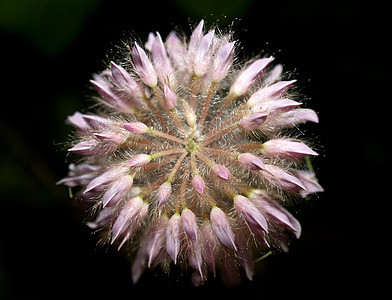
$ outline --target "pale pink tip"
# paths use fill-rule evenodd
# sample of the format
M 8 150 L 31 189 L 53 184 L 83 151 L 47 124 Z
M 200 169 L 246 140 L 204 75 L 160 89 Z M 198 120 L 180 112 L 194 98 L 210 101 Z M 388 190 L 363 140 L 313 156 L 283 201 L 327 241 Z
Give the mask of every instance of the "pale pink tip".
M 257 156 L 250 153 L 243 153 L 238 156 L 238 158 L 239 162 L 244 166 L 251 170 L 256 171 L 265 169 L 265 166 L 262 160 Z
M 298 192 L 304 190 L 306 191 L 306 187 L 304 185 L 298 178 L 286 172 L 280 168 L 276 166 L 267 164 L 269 165 L 265 165 L 265 172 L 263 172 L 263 175 L 273 184 L 281 188 L 289 191 Z
M 216 164 L 212 169 L 212 170 L 215 174 L 221 178 L 226 180 L 229 179 L 230 175 L 230 173 L 228 169 L 224 166 L 220 164 Z
M 157 75 L 158 75 L 159 79 L 163 82 L 169 77 L 172 72 L 172 67 L 162 40 L 160 35 L 157 31 L 156 36 L 154 42 L 152 45 L 151 51 L 153 60 Z
M 271 156 L 287 156 L 295 158 L 301 158 L 305 156 L 312 155 L 318 155 L 318 153 L 314 151 L 302 142 L 285 139 L 273 139 L 268 141 L 263 144 L 261 150 L 264 155 Z
M 234 48 L 235 42 L 230 42 L 220 47 L 216 55 L 211 72 L 212 80 L 215 82 L 219 82 L 223 80 L 226 76 L 232 64 L 233 60 L 235 47 Z
M 190 209 L 186 208 L 182 211 L 181 215 L 183 223 L 183 226 L 185 231 L 193 240 L 197 241 L 198 231 L 198 227 L 197 220 L 195 215 Z
M 134 156 L 126 165 L 125 163 L 125 167 L 139 167 L 148 164 L 151 160 L 151 155 L 145 154 L 141 154 Z
M 135 217 L 139 214 L 143 204 L 142 197 L 138 196 L 131 199 L 125 204 L 113 225 L 112 230 L 112 238 L 111 243 L 112 243 L 121 235 L 125 232 L 130 225 L 131 223 L 136 221 Z
M 181 240 L 182 220 L 181 216 L 177 213 L 175 213 L 170 219 L 168 223 L 168 225 L 166 229 L 166 250 L 169 255 L 176 265 L 177 259 L 177 257 L 180 250 Z
M 102 201 L 103 207 L 109 206 L 113 206 L 114 205 L 123 198 L 125 197 L 125 196 L 131 188 L 133 183 L 133 177 L 130 175 L 124 175 L 114 182 L 105 193 L 103 196 Z
M 208 70 L 210 66 L 210 61 L 212 56 L 214 43 L 214 29 L 207 34 L 200 40 L 199 46 L 195 54 L 194 65 L 194 67 L 193 65 L 195 75 L 199 77 L 203 76 Z
M 192 181 L 192 185 L 197 192 L 201 195 L 203 195 L 204 191 L 205 185 L 203 178 L 199 175 L 197 175 L 193 177 Z
M 131 123 L 126 123 L 123 125 L 125 129 L 126 129 L 131 132 L 135 134 L 143 134 L 147 132 L 148 130 L 148 128 L 144 123 L 140 122 L 133 122 Z
M 256 105 L 259 105 L 267 100 L 272 98 L 274 99 L 284 95 L 289 88 L 296 80 L 292 80 L 290 81 L 280 81 L 276 83 L 266 87 L 264 87 L 259 90 L 253 94 L 252 95 L 247 102 L 248 106 L 252 107 Z
M 241 195 L 234 196 L 234 205 L 236 210 L 239 214 L 245 221 L 248 225 L 252 231 L 260 240 L 264 240 L 264 233 L 268 231 L 268 226 L 267 222 L 265 218 L 262 214 L 257 208 L 252 201 L 245 197 Z
M 164 215 L 162 215 L 159 220 L 157 220 L 156 224 L 152 227 L 149 234 L 147 238 L 146 247 L 146 252 L 148 260 L 147 263 L 147 267 L 151 269 L 152 265 L 158 257 L 162 250 L 165 239 L 166 227 L 168 222 L 168 218 Z
M 228 248 L 235 250 L 237 250 L 234 240 L 234 235 L 231 229 L 225 213 L 219 208 L 217 207 L 213 207 L 210 214 L 210 218 L 212 225 L 212 227 L 216 235 L 221 243 Z
M 319 184 L 315 175 L 313 172 L 306 170 L 299 170 L 295 172 L 296 177 L 300 179 L 303 184 L 306 188 L 306 190 L 304 190 L 300 191 L 301 197 L 305 197 L 310 194 L 315 193 L 322 192 L 324 191 L 323 187 Z
M 146 54 L 144 50 L 135 43 L 135 45 L 132 49 L 132 59 L 136 70 L 139 76 L 143 82 L 147 85 L 151 87 L 155 87 L 157 84 L 157 75 L 155 70 L 151 62 Z
M 275 201 L 272 200 L 265 197 L 259 197 L 256 202 L 260 209 L 272 220 L 278 225 L 285 227 L 294 232 L 297 238 L 299 238 L 301 234 L 301 226 L 297 219 L 291 215 L 292 214 Z
M 169 198 L 172 192 L 172 186 L 170 182 L 166 181 L 160 186 L 158 190 L 157 195 L 158 208 L 162 207 L 162 205 L 164 205 Z
M 249 88 L 254 82 L 257 78 L 274 58 L 270 56 L 270 58 L 259 59 L 255 61 L 243 71 L 242 71 L 233 84 L 230 89 L 230 94 L 236 96 L 241 96 L 247 93 Z
M 165 84 L 164 85 L 164 89 L 165 103 L 168 109 L 171 110 L 175 108 L 176 106 L 176 96 L 174 92 Z
M 240 122 L 240 126 L 245 129 L 248 130 L 252 130 L 256 129 L 262 125 L 266 120 L 268 116 L 268 113 L 264 112 L 255 112 L 257 113 L 252 113 L 243 117 Z

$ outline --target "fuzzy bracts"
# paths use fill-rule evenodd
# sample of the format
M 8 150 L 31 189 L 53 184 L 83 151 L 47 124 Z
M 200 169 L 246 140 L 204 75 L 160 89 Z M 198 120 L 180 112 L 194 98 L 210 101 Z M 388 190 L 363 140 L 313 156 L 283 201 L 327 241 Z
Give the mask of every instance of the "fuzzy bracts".
M 67 121 L 76 128 L 75 139 L 68 151 L 78 155 L 79 163 L 70 165 L 69 175 L 58 183 L 72 187 L 81 186 L 79 197 L 92 205 L 96 213 L 87 225 L 101 232 L 108 243 L 117 245 L 118 249 L 128 247 L 133 250 L 132 261 L 133 282 L 137 282 L 145 269 L 160 266 L 163 271 L 169 272 L 172 265 L 178 265 L 190 276 L 193 283 L 198 286 L 219 272 L 228 284 L 238 283 L 243 275 L 251 279 L 253 275 L 253 256 L 258 257 L 273 250 L 287 250 L 290 236 L 300 238 L 301 225 L 283 205 L 295 197 L 304 197 L 323 190 L 312 171 L 306 168 L 308 157 L 318 155 L 306 143 L 291 135 L 300 123 L 319 121 L 313 109 L 301 108 L 301 103 L 289 93 L 296 80 L 282 80 L 282 65 L 273 65 L 274 57 L 257 58 L 242 65 L 236 63 L 235 49 L 238 43 L 228 34 L 217 34 L 214 29 L 207 31 L 202 20 L 187 40 L 173 32 L 163 41 L 159 33 L 151 33 L 144 48 L 134 42 L 127 46 L 127 52 L 122 61 L 111 62 L 106 70 L 93 76 L 92 83 L 99 95 L 100 109 L 95 114 L 75 112 Z

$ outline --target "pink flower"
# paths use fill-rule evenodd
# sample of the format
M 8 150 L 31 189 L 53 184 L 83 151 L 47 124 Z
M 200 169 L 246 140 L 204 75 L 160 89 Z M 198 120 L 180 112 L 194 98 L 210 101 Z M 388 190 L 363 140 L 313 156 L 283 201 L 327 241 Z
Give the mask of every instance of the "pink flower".
M 164 90 L 165 102 L 166 105 L 169 110 L 173 110 L 176 106 L 176 96 L 174 92 L 165 84 L 164 86 Z
M 192 181 L 192 185 L 195 190 L 201 195 L 205 194 L 204 193 L 204 190 L 205 186 L 203 178 L 199 175 L 197 175 L 193 177 Z
M 210 66 L 210 61 L 212 57 L 214 44 L 214 30 L 212 30 L 200 40 L 199 46 L 195 54 L 194 63 L 194 72 L 196 76 L 200 77 L 204 75 L 208 70 Z
M 124 175 L 112 183 L 108 190 L 107 190 L 103 196 L 102 201 L 103 207 L 115 205 L 116 203 L 125 197 L 125 196 L 131 188 L 133 184 L 133 177 L 130 175 Z
M 320 184 L 319 184 L 314 172 L 306 170 L 298 170 L 296 171 L 295 172 L 295 176 L 301 180 L 306 189 L 301 191 L 300 193 L 303 198 L 304 198 L 310 194 L 314 193 L 323 192 L 324 190 Z
M 143 205 L 143 201 L 141 197 L 137 196 L 129 200 L 124 206 L 121 210 L 119 215 L 113 225 L 112 230 L 112 238 L 111 243 L 113 243 L 120 235 L 125 233 L 132 223 L 136 221 L 136 217 L 141 210 Z
M 186 208 L 182 211 L 181 215 L 183 223 L 183 226 L 185 231 L 193 240 L 197 241 L 198 231 L 198 227 L 197 220 L 195 215 L 190 209 Z
M 161 38 L 160 34 L 157 32 L 157 34 L 155 40 L 152 45 L 151 51 L 154 63 L 155 69 L 159 78 L 162 82 L 167 82 L 170 78 L 172 71 L 172 69 L 171 64 L 167 55 L 165 47 Z
M 268 225 L 266 219 L 253 203 L 246 197 L 237 194 L 234 198 L 234 206 L 237 212 L 244 220 L 256 236 L 260 233 L 260 229 L 265 232 L 268 232 Z M 263 237 L 264 240 L 264 234 Z
M 216 55 L 216 57 L 213 64 L 211 74 L 213 82 L 219 82 L 223 80 L 226 76 L 232 64 L 233 60 L 235 47 L 234 48 L 235 42 L 230 42 L 220 47 Z
M 125 164 L 125 167 L 140 167 L 147 164 L 152 160 L 151 155 L 145 154 L 140 154 L 135 156 Z
M 247 130 L 252 130 L 256 129 L 262 125 L 266 120 L 268 116 L 268 113 L 262 112 L 254 112 L 256 113 L 252 113 L 245 116 L 241 119 L 240 124 L 241 127 Z
M 135 134 L 143 134 L 147 132 L 148 130 L 148 128 L 144 123 L 140 122 L 133 122 L 131 123 L 125 123 L 123 126 L 129 131 Z
M 272 139 L 262 144 L 261 150 L 264 155 L 269 156 L 277 156 L 297 158 L 301 158 L 305 156 L 312 155 L 319 155 L 302 142 L 285 139 Z
M 228 248 L 235 250 L 237 250 L 234 240 L 235 240 L 234 235 L 231 229 L 225 213 L 219 208 L 217 207 L 213 207 L 210 214 L 210 218 L 213 230 L 221 243 Z
M 170 218 L 166 231 L 166 246 L 167 252 L 171 258 L 174 262 L 176 265 L 178 253 L 180 252 L 181 237 L 182 227 L 182 220 L 181 216 L 177 213 Z
M 224 166 L 220 164 L 216 164 L 212 169 L 213 172 L 219 177 L 225 180 L 229 179 L 230 175 L 230 173 L 228 169 Z
M 67 123 L 74 127 L 74 137 L 68 148 L 70 158 L 76 157 L 78 164 L 70 164 L 68 176 L 56 183 L 72 187 L 76 198 L 91 207 L 88 214 L 87 226 L 99 232 L 101 240 L 125 250 L 132 262 L 132 280 L 135 284 L 147 268 L 169 272 L 173 266 L 187 274 L 194 285 L 202 285 L 211 275 L 229 285 L 239 284 L 243 277 L 253 280 L 255 255 L 263 256 L 277 250 L 288 251 L 290 239 L 301 235 L 301 224 L 284 206 L 293 199 L 304 198 L 310 194 L 323 191 L 309 163 L 309 156 L 318 154 L 304 143 L 306 131 L 296 132 L 301 123 L 319 121 L 316 112 L 309 108 L 300 108 L 302 99 L 298 93 L 292 94 L 291 89 L 295 82 L 281 64 L 272 65 L 273 57 L 251 59 L 245 63 L 238 56 L 235 45 L 242 44 L 233 38 L 235 34 L 207 26 L 202 19 L 188 37 L 172 30 L 165 39 L 159 32 L 149 34 L 143 44 L 129 43 L 102 72 L 93 75 L 92 83 L 98 105 L 91 106 L 96 112 L 82 114 L 77 112 L 67 118 Z
M 158 208 L 162 207 L 162 205 L 166 203 L 172 192 L 172 186 L 170 182 L 167 181 L 161 185 L 158 190 L 157 195 L 157 202 Z
M 147 85 L 151 87 L 155 87 L 157 84 L 157 75 L 155 70 L 151 62 L 142 48 L 140 48 L 135 42 L 135 46 L 132 49 L 132 57 L 135 68 L 141 80 Z
M 257 156 L 250 153 L 243 153 L 238 156 L 238 158 L 239 162 L 244 166 L 249 169 L 255 171 L 261 170 L 265 169 L 265 166 L 261 158 L 257 157 Z
M 249 66 L 238 76 L 236 80 L 231 87 L 230 94 L 237 96 L 241 96 L 245 94 L 260 74 L 267 66 L 268 64 L 272 62 L 274 58 L 270 56 L 270 58 L 259 59 L 254 62 Z
M 290 191 L 297 192 L 302 190 L 306 190 L 306 189 L 302 182 L 296 177 L 286 172 L 280 168 L 276 166 L 267 164 L 269 165 L 265 165 L 265 169 L 264 176 L 273 184 L 283 189 Z

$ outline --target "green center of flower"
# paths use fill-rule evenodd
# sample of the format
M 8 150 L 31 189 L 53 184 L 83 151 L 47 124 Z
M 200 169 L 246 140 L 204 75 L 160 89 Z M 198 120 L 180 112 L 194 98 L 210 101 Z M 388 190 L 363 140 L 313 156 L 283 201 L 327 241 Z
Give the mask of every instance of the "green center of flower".
M 190 139 L 186 142 L 185 147 L 186 151 L 189 153 L 191 153 L 198 149 L 199 146 L 198 145 L 193 139 Z

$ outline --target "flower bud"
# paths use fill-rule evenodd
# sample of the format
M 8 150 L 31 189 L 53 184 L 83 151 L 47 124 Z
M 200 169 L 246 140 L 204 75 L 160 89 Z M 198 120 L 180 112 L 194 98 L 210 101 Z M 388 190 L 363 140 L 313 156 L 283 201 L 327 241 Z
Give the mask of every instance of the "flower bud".
M 280 168 L 276 166 L 268 164 L 269 165 L 265 165 L 265 172 L 263 172 L 263 176 L 267 178 L 271 183 L 285 190 L 296 192 L 298 192 L 302 190 L 306 191 L 306 188 L 300 180 L 294 176 L 289 174 Z
M 228 169 L 224 166 L 220 164 L 216 164 L 212 169 L 213 172 L 219 177 L 226 180 L 229 179 L 230 175 L 230 173 Z
M 203 195 L 204 191 L 205 185 L 203 178 L 199 175 L 195 175 L 192 180 L 192 185 L 195 190 L 201 195 Z
M 160 186 L 158 190 L 157 195 L 158 208 L 162 207 L 162 205 L 166 203 L 172 192 L 172 186 L 170 182 L 168 181 L 166 181 Z
M 281 156 L 286 157 L 301 158 L 305 156 L 312 155 L 319 155 L 303 143 L 298 141 L 294 141 L 286 139 L 272 139 L 262 144 L 261 151 L 264 155 L 269 156 Z
M 150 268 L 152 267 L 152 263 L 157 259 L 162 250 L 165 239 L 166 228 L 168 220 L 166 216 L 162 215 L 156 222 L 151 229 L 149 234 L 147 238 L 146 247 L 147 259 L 148 257 L 147 267 Z
M 112 184 L 108 190 L 104 194 L 102 199 L 103 207 L 110 206 L 114 205 L 126 195 L 131 188 L 133 183 L 133 177 L 130 175 L 124 175 L 114 182 Z
M 249 199 L 245 197 L 237 194 L 234 198 L 234 206 L 237 212 L 244 220 L 249 226 L 253 233 L 257 234 L 261 228 L 264 232 L 268 232 L 268 225 L 266 219 L 253 203 Z
M 212 30 L 212 31 L 205 35 L 200 41 L 199 46 L 195 54 L 194 64 L 193 68 L 194 70 L 194 74 L 199 77 L 202 77 L 208 70 L 210 66 L 210 61 L 212 56 L 214 43 L 214 30 Z
M 165 103 L 168 109 L 171 110 L 175 108 L 176 106 L 176 96 L 174 92 L 165 84 L 164 85 L 164 89 Z
M 168 223 L 168 225 L 166 229 L 166 248 L 167 252 L 171 258 L 174 262 L 176 265 L 177 259 L 177 257 L 180 250 L 181 238 L 182 220 L 181 216 L 177 213 L 175 213 L 170 219 Z
M 112 230 L 112 238 L 111 243 L 113 243 L 119 236 L 125 232 L 132 222 L 134 222 L 137 220 L 135 218 L 142 208 L 143 202 L 142 197 L 138 196 L 131 199 L 125 204 L 113 225 Z
M 264 87 L 259 90 L 253 94 L 252 95 L 247 102 L 248 107 L 253 107 L 256 105 L 260 105 L 267 100 L 272 98 L 276 98 L 279 97 L 285 93 L 289 88 L 296 80 L 292 80 L 290 81 L 280 81 L 276 83 L 266 87 Z
M 240 126 L 246 130 L 253 130 L 261 126 L 266 120 L 268 116 L 268 113 L 262 112 L 255 112 L 257 113 L 252 113 L 244 116 L 240 121 Z
M 235 250 L 237 250 L 234 240 L 234 235 L 231 229 L 225 213 L 219 208 L 217 207 L 213 207 L 210 214 L 210 218 L 212 225 L 212 227 L 216 235 L 221 243 L 228 248 Z
M 125 164 L 125 167 L 139 167 L 147 164 L 152 160 L 151 155 L 145 154 L 140 154 L 135 156 Z
M 315 175 L 313 172 L 306 170 L 299 170 L 294 173 L 296 177 L 300 179 L 300 180 L 306 188 L 306 190 L 304 190 L 300 191 L 301 196 L 304 197 L 308 196 L 310 194 L 319 192 L 323 192 L 324 190 L 320 184 L 319 184 Z
M 194 112 L 189 106 L 187 102 L 183 101 L 183 103 L 185 111 L 185 115 L 187 122 L 187 124 L 191 127 L 193 127 L 196 123 L 196 116 Z
M 251 170 L 256 171 L 257 171 L 265 169 L 265 166 L 261 158 L 257 157 L 257 156 L 250 153 L 243 153 L 238 156 L 238 158 L 239 162 L 244 166 Z
M 260 59 L 255 61 L 249 66 L 244 70 L 243 70 L 232 85 L 230 89 L 230 94 L 234 96 L 241 96 L 247 93 L 249 88 L 254 82 L 263 70 L 267 67 L 269 63 L 273 61 L 273 57 L 268 58 Z
M 226 76 L 232 64 L 233 60 L 235 47 L 234 46 L 235 42 L 231 42 L 226 44 L 225 44 L 221 47 L 219 49 L 214 60 L 214 61 L 211 72 L 213 82 L 217 82 L 217 83 L 223 80 Z
M 151 51 L 154 64 L 157 74 L 159 78 L 162 82 L 165 82 L 172 72 L 172 69 L 171 64 L 167 55 L 166 50 L 161 37 L 159 33 L 157 31 L 156 35 L 157 34 L 154 41 L 152 45 Z
M 151 62 L 142 48 L 137 45 L 137 43 L 135 43 L 135 45 L 132 49 L 132 59 L 136 70 L 141 80 L 147 85 L 151 87 L 155 87 L 157 84 L 157 75 L 155 70 Z
M 147 132 L 148 130 L 148 128 L 144 123 L 140 122 L 133 122 L 131 123 L 126 123 L 123 125 L 125 129 L 126 129 L 131 132 L 135 134 L 143 134 Z
M 198 229 L 198 227 L 197 220 L 195 215 L 190 209 L 186 208 L 182 211 L 181 215 L 185 232 L 194 240 L 197 241 Z

